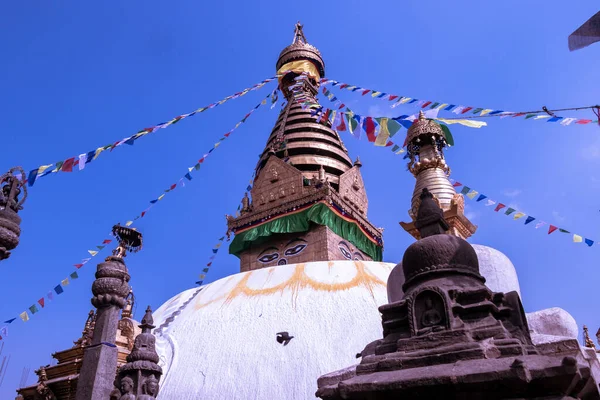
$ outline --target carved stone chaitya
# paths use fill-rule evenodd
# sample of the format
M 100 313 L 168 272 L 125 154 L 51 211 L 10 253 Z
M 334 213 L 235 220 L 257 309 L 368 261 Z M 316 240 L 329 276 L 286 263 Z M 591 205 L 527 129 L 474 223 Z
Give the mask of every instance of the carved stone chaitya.
M 118 386 L 122 395 L 119 400 L 151 400 L 156 398 L 159 390 L 159 380 L 162 373 L 162 369 L 158 364 L 159 358 L 155 348 L 155 338 L 151 331 L 154 327 L 153 325 L 152 310 L 148 307 L 140 325 L 142 332 L 135 339 L 132 351 L 127 358 L 128 362 L 119 369 L 119 379 Z
M 416 399 L 599 399 L 598 386 L 591 375 L 589 364 L 579 364 L 575 358 L 555 355 L 541 355 L 532 343 L 526 318 L 517 292 L 493 293 L 485 284 L 485 279 L 480 275 L 478 259 L 473 247 L 462 238 L 446 233 L 448 225 L 438 204 L 428 190 L 423 189 L 415 223 L 422 238 L 407 249 L 401 263 L 395 268 L 402 268 L 405 279 L 403 286 L 404 294 L 401 300 L 379 307 L 382 318 L 383 338 L 367 345 L 361 354 L 362 360 L 358 366 L 319 377 L 317 396 L 327 400 L 350 399 Z
M 5 174 L 0 177 L 0 261 L 6 259 L 10 256 L 12 250 L 16 248 L 19 243 L 21 218 L 16 214 L 23 208 L 22 206 L 27 196 L 27 188 L 25 182 L 25 174 L 21 167 L 14 167 Z
M 113 235 L 119 239 L 119 245 L 107 259 L 97 266 L 96 279 L 91 286 L 94 297 L 90 300 L 97 310 L 93 336 L 91 345 L 85 348 L 84 358 L 79 378 L 76 397 L 77 400 L 93 400 L 108 399 L 113 388 L 115 373 L 117 368 L 118 354 L 116 340 L 120 317 L 119 313 L 125 307 L 130 290 L 129 284 L 130 276 L 123 259 L 128 251 L 136 252 L 142 248 L 142 235 L 135 230 L 117 225 L 113 227 Z
M 282 51 L 277 62 L 277 70 L 297 62 L 310 71 L 306 79 L 296 80 L 303 72 L 297 69 L 283 73 L 278 84 L 287 101 L 278 118 L 258 162 L 250 197 L 256 200 L 246 212 L 244 206 L 240 216 L 227 218 L 229 231 L 237 235 L 229 249 L 235 248 L 237 237 L 247 230 L 293 214 L 306 207 L 322 201 L 343 214 L 343 218 L 356 221 L 359 234 L 364 232 L 373 243 L 382 248 L 382 233 L 371 224 L 367 217 L 368 201 L 360 171 L 362 165 L 358 159 L 353 164 L 341 139 L 327 119 L 318 120 L 296 100 L 295 94 L 300 93 L 315 104 L 320 82 L 314 75 L 324 76 L 324 62 L 318 50 L 307 42 L 301 25 L 297 23 L 293 43 Z M 309 241 L 306 250 L 290 258 L 285 256 L 286 262 L 300 262 L 342 259 L 338 250 L 338 242 L 354 239 L 340 235 L 322 224 L 307 221 L 308 231 L 292 230 Z M 283 251 L 287 243 L 280 243 L 284 237 L 291 241 L 297 237 L 289 237 L 290 229 L 285 232 L 277 232 L 268 236 L 261 235 L 260 239 L 232 253 L 241 258 L 241 271 L 271 266 L 283 261 L 282 257 L 269 263 L 258 262 L 264 251 L 273 253 L 273 248 Z M 367 260 L 378 258 L 363 252 L 360 257 Z M 351 243 L 355 248 L 359 243 Z
M 426 118 L 421 111 L 419 117 L 408 130 L 406 141 L 409 160 L 408 169 L 415 176 L 416 181 L 409 212 L 412 222 L 400 222 L 401 227 L 417 239 L 421 239 L 418 228 L 414 224 L 417 217 L 417 212 L 419 208 L 421 191 L 425 188 L 429 190 L 444 212 L 444 217 L 449 226 L 448 233 L 466 239 L 476 232 L 477 227 L 470 222 L 464 214 L 464 198 L 462 194 L 457 194 L 453 186 L 449 181 L 450 169 L 445 160 L 444 149 L 448 145 L 442 127 L 434 121 Z

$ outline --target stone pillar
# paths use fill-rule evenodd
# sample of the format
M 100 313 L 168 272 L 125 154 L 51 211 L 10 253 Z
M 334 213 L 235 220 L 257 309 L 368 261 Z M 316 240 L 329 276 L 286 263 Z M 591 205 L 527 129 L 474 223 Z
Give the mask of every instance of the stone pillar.
M 113 386 L 117 369 L 117 355 L 118 351 L 115 343 L 121 309 L 125 306 L 127 296 L 130 289 L 128 282 L 130 278 L 125 263 L 121 257 L 111 256 L 97 266 L 96 279 L 92 286 L 93 297 L 92 304 L 97 308 L 97 312 L 92 343 L 85 350 L 81 371 L 79 377 L 76 398 L 78 400 L 103 400 L 108 399 Z
M 154 400 L 158 394 L 159 386 L 159 381 L 162 374 L 162 370 L 158 363 L 159 357 L 155 349 L 155 338 L 151 331 L 154 328 L 151 308 L 148 306 L 140 326 L 143 332 L 136 337 L 133 348 L 127 359 L 128 362 L 120 368 L 118 385 L 122 395 L 121 399 Z

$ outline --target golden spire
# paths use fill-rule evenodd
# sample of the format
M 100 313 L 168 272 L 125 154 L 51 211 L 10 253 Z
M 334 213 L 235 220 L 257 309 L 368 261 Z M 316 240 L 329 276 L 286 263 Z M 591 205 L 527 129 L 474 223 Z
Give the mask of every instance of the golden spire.
M 583 326 L 584 336 L 584 343 L 585 347 L 596 349 L 594 342 L 591 339 L 589 335 L 588 329 L 586 325 Z
M 303 25 L 302 25 L 299 20 L 295 25 L 295 29 L 294 38 L 291 44 L 301 41 L 301 42 L 306 44 L 307 42 L 303 32 Z

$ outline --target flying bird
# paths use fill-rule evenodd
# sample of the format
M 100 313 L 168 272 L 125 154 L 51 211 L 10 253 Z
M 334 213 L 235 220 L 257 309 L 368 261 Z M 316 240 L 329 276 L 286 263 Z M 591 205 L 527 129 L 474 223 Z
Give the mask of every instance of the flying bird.
M 294 337 L 295 336 L 290 336 L 288 332 L 278 332 L 276 338 L 277 342 L 281 344 L 282 342 L 285 347 Z

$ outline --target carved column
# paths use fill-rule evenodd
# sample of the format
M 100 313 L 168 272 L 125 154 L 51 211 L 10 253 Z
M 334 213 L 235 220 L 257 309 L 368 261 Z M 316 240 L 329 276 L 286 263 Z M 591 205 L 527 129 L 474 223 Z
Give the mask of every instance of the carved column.
M 11 255 L 10 251 L 17 247 L 19 243 L 21 217 L 16 213 L 23 208 L 22 205 L 26 198 L 27 194 L 25 182 L 25 172 L 19 167 L 15 167 L 0 177 L 0 261 L 6 259 Z M 19 199 L 22 190 L 24 195 Z
M 85 350 L 82 366 L 79 377 L 76 398 L 78 400 L 104 400 L 108 399 L 113 388 L 117 367 L 117 356 L 118 350 L 115 343 L 121 311 L 125 305 L 130 289 L 129 284 L 130 276 L 123 259 L 127 251 L 137 251 L 141 248 L 142 238 L 140 233 L 132 229 L 117 226 L 113 228 L 113 233 L 119 240 L 119 245 L 107 259 L 97 266 L 96 279 L 92 286 L 93 297 L 91 301 L 97 310 L 92 343 Z
M 158 363 L 159 357 L 155 349 L 155 338 L 151 331 L 154 327 L 151 309 L 149 305 L 139 327 L 140 326 L 143 332 L 136 337 L 133 348 L 127 359 L 128 362 L 119 369 L 119 388 L 123 396 L 120 398 L 143 400 L 151 400 L 156 398 L 159 388 L 159 381 L 162 374 L 162 370 Z

